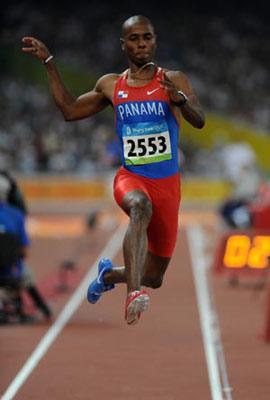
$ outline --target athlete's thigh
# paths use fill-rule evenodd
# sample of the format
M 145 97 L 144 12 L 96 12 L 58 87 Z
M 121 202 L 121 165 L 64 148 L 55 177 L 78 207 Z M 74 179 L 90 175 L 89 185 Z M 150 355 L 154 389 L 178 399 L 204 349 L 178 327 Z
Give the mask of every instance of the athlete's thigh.
M 180 182 L 178 174 L 161 181 L 155 186 L 152 188 L 150 193 L 152 201 L 152 217 L 147 232 L 148 235 L 149 251 L 154 254 L 161 257 L 169 258 L 171 257 L 175 247 L 178 229 L 178 217 L 180 202 Z
M 128 214 L 129 212 L 129 203 L 132 203 L 132 200 L 137 199 L 146 199 L 146 198 L 150 200 L 150 197 L 146 187 L 145 186 L 143 180 L 137 176 L 128 172 L 121 168 L 118 172 L 114 180 L 114 197 L 118 205 Z
M 156 202 L 153 202 L 152 207 L 152 217 L 149 225 L 147 231 L 149 247 L 149 251 L 154 254 L 161 257 L 169 258 L 171 257 L 175 247 L 178 229 L 178 216 L 179 208 L 177 203 L 167 203 L 166 205 L 156 204 Z

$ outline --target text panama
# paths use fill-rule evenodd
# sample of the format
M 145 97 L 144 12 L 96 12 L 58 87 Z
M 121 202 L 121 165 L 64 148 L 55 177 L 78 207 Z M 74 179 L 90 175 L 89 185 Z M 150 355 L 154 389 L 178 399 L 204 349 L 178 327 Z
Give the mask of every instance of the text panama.
M 161 116 L 165 117 L 164 103 L 157 101 L 148 101 L 146 102 L 132 102 L 121 104 L 117 106 L 119 115 L 122 120 L 123 120 L 130 117 L 147 115 L 148 116 L 152 115 Z

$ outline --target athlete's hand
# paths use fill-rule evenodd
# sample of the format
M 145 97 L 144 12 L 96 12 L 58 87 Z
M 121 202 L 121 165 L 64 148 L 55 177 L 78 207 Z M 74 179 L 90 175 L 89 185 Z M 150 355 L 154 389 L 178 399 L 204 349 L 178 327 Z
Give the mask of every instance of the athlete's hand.
M 22 40 L 23 44 L 26 46 L 22 48 L 23 53 L 24 52 L 35 56 L 42 62 L 44 62 L 50 55 L 50 53 L 48 49 L 43 42 L 33 37 L 23 37 Z
M 177 104 L 178 103 L 185 102 L 185 97 L 177 91 L 179 90 L 175 85 L 168 77 L 165 72 L 164 74 L 164 79 L 158 79 L 159 82 L 162 88 L 164 88 L 168 96 L 172 102 Z

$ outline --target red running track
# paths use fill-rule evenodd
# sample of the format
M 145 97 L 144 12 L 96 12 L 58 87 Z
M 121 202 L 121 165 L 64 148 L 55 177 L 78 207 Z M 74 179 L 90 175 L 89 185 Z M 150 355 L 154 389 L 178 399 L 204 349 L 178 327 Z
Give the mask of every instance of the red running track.
M 106 293 L 97 305 L 92 306 L 84 300 L 80 306 L 13 398 L 21 400 L 41 399 L 74 400 L 108 399 L 129 400 L 211 400 L 209 381 L 201 332 L 189 251 L 186 234 L 186 226 L 195 221 L 201 223 L 210 239 L 209 254 L 213 253 L 215 240 L 215 219 L 196 211 L 183 213 L 182 224 L 179 234 L 176 250 L 162 288 L 149 291 L 151 299 L 150 307 L 137 326 L 126 326 L 124 319 L 125 285 L 120 285 L 112 292 Z M 247 400 L 265 400 L 270 398 L 268 371 L 270 366 L 270 348 L 259 336 L 263 329 L 264 317 L 264 292 L 255 298 L 250 290 L 232 289 L 225 278 L 213 277 L 213 282 L 229 378 L 234 390 L 232 398 Z M 1 382 L 0 393 L 4 393 L 49 328 L 45 323 L 29 326 L 16 326 L 0 327 Z M 76 254 L 79 239 L 69 238 L 43 238 L 33 239 L 33 249 L 30 262 L 36 267 L 37 282 L 43 282 L 57 270 L 61 261 L 69 255 Z M 82 276 L 93 263 L 113 233 L 115 227 L 103 224 L 90 237 L 87 251 L 82 251 L 78 265 L 78 275 Z M 72 295 L 68 292 L 50 299 L 56 319 L 60 311 Z M 121 252 L 118 251 L 113 261 L 117 264 L 122 264 Z

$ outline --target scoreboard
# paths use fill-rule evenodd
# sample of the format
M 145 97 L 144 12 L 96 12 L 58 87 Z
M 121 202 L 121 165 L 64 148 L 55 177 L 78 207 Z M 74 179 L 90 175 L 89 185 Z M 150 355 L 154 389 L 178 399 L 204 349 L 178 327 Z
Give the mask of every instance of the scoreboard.
M 221 238 L 216 250 L 214 268 L 216 272 L 221 272 L 248 273 L 261 272 L 270 268 L 270 230 L 266 231 L 235 231 L 235 230 L 226 234 Z

